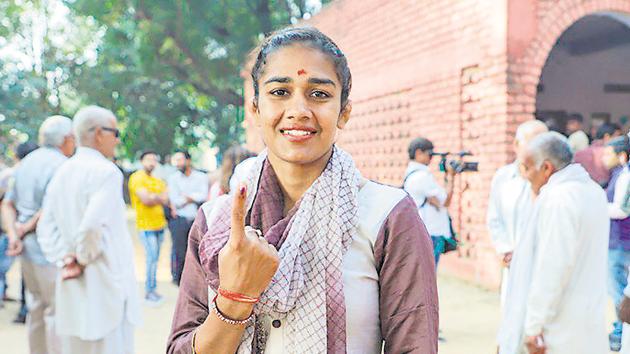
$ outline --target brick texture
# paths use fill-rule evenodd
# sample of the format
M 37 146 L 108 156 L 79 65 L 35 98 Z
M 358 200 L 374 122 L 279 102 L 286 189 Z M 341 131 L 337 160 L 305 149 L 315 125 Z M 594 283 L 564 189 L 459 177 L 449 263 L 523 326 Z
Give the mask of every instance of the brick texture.
M 353 111 L 350 123 L 340 135 L 339 144 L 353 155 L 358 166 L 366 177 L 387 184 L 400 185 L 408 159 L 406 149 L 412 139 L 420 135 L 431 139 L 440 151 L 470 150 L 474 155 L 471 159 L 480 162 L 479 173 L 461 175 L 457 183 L 456 194 L 450 209 L 455 225 L 463 242 L 461 249 L 443 257 L 440 266 L 442 270 L 489 288 L 497 288 L 500 280 L 499 262 L 489 239 L 485 221 L 490 181 L 496 169 L 511 161 L 513 155 L 511 147 L 516 127 L 519 123 L 534 118 L 536 88 L 543 65 L 554 43 L 566 28 L 583 16 L 598 11 L 630 12 L 630 1 L 588 0 L 359 0 L 342 0 L 331 3 L 305 24 L 317 27 L 334 39 L 347 56 L 353 76 Z M 260 151 L 262 144 L 250 117 L 246 114 L 247 141 L 250 148 Z M 251 97 L 251 84 L 246 74 L 245 79 L 246 97 Z

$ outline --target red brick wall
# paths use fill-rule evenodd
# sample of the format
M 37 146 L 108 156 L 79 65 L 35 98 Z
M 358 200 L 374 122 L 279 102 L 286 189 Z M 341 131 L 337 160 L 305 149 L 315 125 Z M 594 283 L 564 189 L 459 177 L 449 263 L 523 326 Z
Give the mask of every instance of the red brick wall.
M 607 9 L 630 11 L 630 0 L 607 1 L 561 0 L 396 0 L 340 0 L 326 7 L 322 12 L 306 23 L 315 26 L 333 38 L 347 55 L 353 76 L 353 115 L 347 128 L 340 136 L 339 143 L 354 156 L 358 166 L 366 177 L 385 183 L 399 185 L 408 160 L 406 150 L 408 143 L 419 135 L 433 140 L 437 150 L 448 151 L 471 150 L 480 164 L 480 173 L 464 175 L 460 178 L 451 211 L 463 242 L 460 252 L 446 255 L 440 265 L 442 270 L 482 285 L 497 288 L 499 281 L 499 266 L 485 226 L 485 217 L 490 181 L 496 169 L 512 160 L 511 144 L 517 123 L 533 118 L 537 82 L 546 58 L 556 40 L 569 25 L 586 14 Z M 248 142 L 253 149 L 260 149 L 262 145 L 253 128 L 248 126 Z

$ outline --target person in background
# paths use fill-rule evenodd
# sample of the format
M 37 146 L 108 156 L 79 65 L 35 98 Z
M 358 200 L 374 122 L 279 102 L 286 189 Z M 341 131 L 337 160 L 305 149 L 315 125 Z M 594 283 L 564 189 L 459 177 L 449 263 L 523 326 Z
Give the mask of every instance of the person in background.
M 72 130 L 72 122 L 70 118 L 59 116 L 51 116 L 43 122 L 39 130 L 39 143 L 41 147 L 26 156 L 15 170 L 13 184 L 6 194 L 2 204 L 2 218 L 9 240 L 7 255 L 12 256 L 21 256 L 22 273 L 26 290 L 26 299 L 29 312 L 27 320 L 29 346 L 31 354 L 59 353 L 60 349 L 59 339 L 55 331 L 55 279 L 57 272 L 56 266 L 46 260 L 35 232 L 40 217 L 47 186 L 57 170 L 75 152 L 75 140 Z
M 502 315 L 497 338 L 498 345 L 502 354 L 514 354 L 519 353 L 522 345 L 522 325 L 526 300 L 525 294 L 520 289 L 523 285 L 522 273 L 519 268 L 513 273 L 512 260 L 520 245 L 521 238 L 524 236 L 533 207 L 534 200 L 529 182 L 520 174 L 520 160 L 523 156 L 529 142 L 537 136 L 548 131 L 546 125 L 538 120 L 531 120 L 520 125 L 517 129 L 513 147 L 516 154 L 516 161 L 497 170 L 492 182 L 487 215 L 487 224 L 495 250 L 501 259 L 503 268 L 503 277 L 501 285 L 501 299 Z M 533 260 L 526 262 L 522 256 L 521 261 L 516 267 L 531 267 Z
M 605 353 L 608 348 L 606 337 L 606 270 L 610 221 L 608 217 L 606 194 L 589 176 L 582 166 L 572 163 L 573 156 L 565 136 L 552 132 L 539 135 L 530 142 L 525 156 L 521 161 L 523 174 L 529 181 L 537 197 L 532 218 L 531 241 L 534 263 L 529 284 L 525 321 L 525 344 L 530 354 L 552 353 L 557 354 L 584 354 Z
M 584 150 L 584 149 L 588 148 L 590 143 L 589 138 L 583 131 L 580 130 L 570 135 L 568 139 L 569 144 L 573 153 Z
M 192 164 L 191 155 L 186 151 L 181 150 L 173 153 L 173 163 L 177 170 L 168 180 L 168 187 L 170 204 L 172 209 L 172 214 L 168 224 L 172 237 L 172 274 L 174 275 L 173 282 L 179 286 L 184 264 L 188 241 L 188 235 L 197 213 L 199 206 L 205 202 L 208 194 L 208 186 L 206 174 L 192 168 Z
M 566 125 L 565 135 L 569 138 L 569 143 L 571 143 L 571 136 L 578 137 L 579 135 L 580 139 L 578 140 L 583 140 L 584 137 L 588 142 L 590 139 L 588 135 L 585 131 L 583 120 L 583 116 L 578 113 L 573 113 L 567 118 Z
M 548 131 L 558 132 L 558 133 L 562 134 L 566 133 L 564 127 L 557 118 L 555 118 L 551 117 L 544 120 L 544 122 L 548 129 Z
M 424 223 L 432 240 L 436 267 L 445 248 L 445 238 L 452 238 L 452 233 L 447 209 L 450 204 L 453 195 L 455 171 L 447 165 L 446 178 L 446 187 L 439 186 L 428 167 L 432 159 L 434 146 L 432 142 L 425 138 L 420 137 L 413 140 L 408 147 L 409 161 L 403 184 L 403 188 L 414 200 Z
M 254 156 L 254 154 L 245 148 L 239 145 L 235 145 L 227 149 L 223 155 L 223 159 L 219 171 L 219 180 L 211 186 L 208 200 L 212 200 L 221 195 L 228 194 L 233 187 L 233 183 L 230 182 L 238 165 Z
M 622 135 L 621 129 L 617 124 L 611 123 L 603 123 L 598 129 L 594 140 L 589 147 L 583 150 L 576 152 L 573 160 L 583 166 L 593 180 L 604 188 L 607 186 L 610 178 L 610 170 L 604 165 L 603 160 L 604 145 L 614 138 Z
M 132 240 L 128 231 L 125 206 L 122 194 L 123 174 L 112 161 L 116 147 L 120 142 L 116 119 L 112 111 L 96 106 L 89 106 L 79 110 L 74 117 L 74 128 L 79 144 L 76 154 L 59 168 L 49 185 L 43 207 L 41 220 L 37 228 L 37 237 L 48 260 L 60 268 L 55 280 L 57 293 L 55 321 L 57 332 L 61 338 L 61 354 L 133 354 L 133 330 L 140 320 L 140 309 L 136 283 Z
M 2 227 L 1 218 L 0 219 L 0 309 L 4 308 L 4 301 L 8 300 L 6 293 L 7 287 L 6 276 L 13 262 L 13 257 L 7 255 L 6 252 L 8 248 L 9 240 Z M 0 172 L 0 195 L 0 206 L 6 191 L 6 186 L 8 186 L 8 181 L 10 174 L 5 175 L 2 173 L 10 168 L 3 166 Z
M 218 168 L 207 172 L 207 179 L 209 188 L 208 189 L 208 193 L 207 200 L 209 201 L 214 199 L 220 196 L 220 189 L 218 183 L 220 179 L 220 171 Z M 216 183 L 217 187 L 215 188 L 214 189 Z
M 18 145 L 15 152 L 16 161 L 13 167 L 5 167 L 0 172 L 0 205 L 6 193 L 14 183 L 13 174 L 22 159 L 32 152 L 39 148 L 38 145 L 32 142 L 26 142 Z M 6 275 L 13 263 L 14 257 L 10 256 L 6 254 L 9 244 L 9 240 L 2 226 L 1 216 L 0 218 L 0 308 L 2 308 L 4 301 L 12 300 L 7 295 L 6 291 L 8 287 L 6 280 Z M 16 323 L 25 323 L 26 319 L 27 309 L 25 298 L 25 287 L 22 278 L 21 283 L 21 304 L 19 312 L 13 322 Z
M 173 156 L 170 154 L 166 154 L 161 160 L 160 164 L 158 165 L 153 173 L 154 176 L 163 180 L 166 181 L 175 173 L 177 172 L 177 170 L 173 163 Z
M 628 136 L 621 136 L 611 140 L 605 145 L 603 157 L 604 164 L 611 169 L 611 177 L 607 189 L 609 216 L 611 220 L 608 256 L 608 265 L 609 275 L 608 279 L 609 293 L 612 298 L 616 308 L 618 308 L 623 298 L 623 290 L 627 286 L 628 268 L 630 264 L 630 218 L 628 212 L 623 208 L 630 184 L 629 156 L 630 152 L 630 142 Z M 609 336 L 609 342 L 611 350 L 620 351 L 623 326 L 618 317 L 613 325 L 613 329 Z
M 35 143 L 30 141 L 18 145 L 15 152 L 16 163 L 12 168 L 4 169 L 0 175 L 0 187 L 5 193 L 14 182 L 13 174 L 22 159 L 32 152 L 38 149 L 40 147 Z M 26 289 L 23 277 L 21 274 L 20 287 L 20 308 L 12 322 L 16 324 L 25 324 L 28 312 L 28 308 L 26 304 Z M 8 236 L 7 238 L 7 248 L 8 246 Z M 6 291 L 5 293 L 5 300 L 6 298 Z M 5 288 L 6 290 L 6 283 Z
M 515 161 L 497 170 L 492 180 L 487 219 L 487 225 L 495 248 L 502 260 L 503 266 L 508 267 L 510 262 L 519 231 L 522 225 L 521 220 L 527 219 L 527 210 L 532 204 L 530 187 L 528 181 L 520 176 L 518 157 Z M 513 148 L 516 156 L 522 155 L 521 151 L 525 149 L 530 140 L 539 135 L 549 130 L 544 123 L 538 120 L 532 120 L 522 124 L 517 128 Z
M 142 168 L 131 175 L 129 179 L 129 189 L 131 204 L 136 212 L 136 226 L 141 241 L 145 250 L 146 264 L 145 300 L 148 305 L 153 306 L 160 305 L 164 299 L 157 292 L 156 274 L 161 245 L 164 237 L 164 230 L 167 224 L 164 206 L 169 204 L 166 182 L 152 175 L 158 163 L 158 156 L 156 152 L 149 150 L 142 152 L 140 158 Z

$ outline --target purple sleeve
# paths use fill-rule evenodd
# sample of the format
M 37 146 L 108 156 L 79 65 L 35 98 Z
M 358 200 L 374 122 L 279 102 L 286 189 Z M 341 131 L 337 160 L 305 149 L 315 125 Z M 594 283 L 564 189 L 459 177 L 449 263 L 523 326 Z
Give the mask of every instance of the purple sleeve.
M 414 203 L 410 197 L 406 197 L 390 212 L 377 237 L 374 253 L 379 278 L 380 292 L 380 309 L 381 333 L 385 343 L 384 353 L 410 353 L 433 354 L 438 352 L 438 328 L 439 320 L 437 287 L 432 243 Z
M 205 215 L 200 207 L 189 234 L 188 247 L 184 267 L 180 284 L 179 293 L 173 318 L 171 331 L 167 343 L 167 354 L 191 354 L 192 338 L 195 329 L 201 325 L 206 319 L 209 313 L 208 304 L 208 296 L 207 287 L 203 271 L 200 262 L 198 254 L 199 242 L 207 230 Z

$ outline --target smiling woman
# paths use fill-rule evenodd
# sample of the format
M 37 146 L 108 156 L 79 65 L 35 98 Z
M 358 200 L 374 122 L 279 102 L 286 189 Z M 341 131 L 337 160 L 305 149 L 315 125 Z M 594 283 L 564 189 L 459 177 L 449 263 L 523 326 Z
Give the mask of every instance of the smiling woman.
M 434 264 L 430 240 L 413 201 L 402 190 L 377 184 L 362 177 L 349 154 L 335 146 L 336 137 L 350 119 L 351 103 L 349 99 L 351 76 L 345 56 L 332 40 L 314 28 L 291 28 L 272 34 L 262 45 L 252 72 L 255 95 L 249 107 L 267 147 L 258 157 L 244 183 L 230 195 L 203 205 L 192 228 L 178 302 L 168 343 L 167 353 L 234 353 L 382 353 L 437 353 L 438 306 Z

